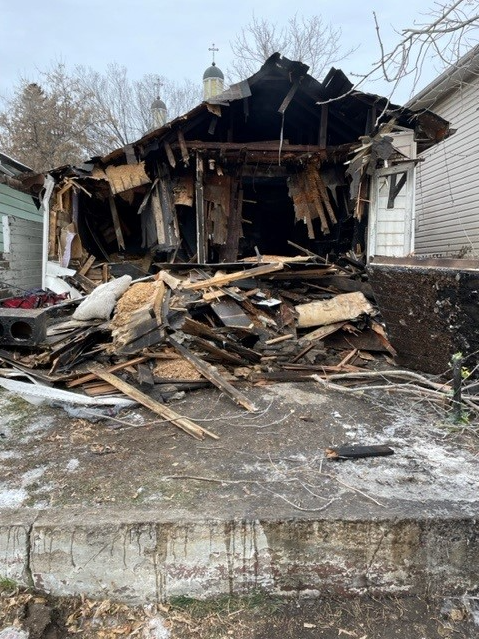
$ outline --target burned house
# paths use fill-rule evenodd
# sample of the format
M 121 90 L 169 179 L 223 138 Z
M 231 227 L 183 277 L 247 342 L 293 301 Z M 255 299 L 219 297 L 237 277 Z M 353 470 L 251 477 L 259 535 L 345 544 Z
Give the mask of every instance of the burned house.
M 366 280 L 365 263 L 374 256 L 405 256 L 413 249 L 415 154 L 449 136 L 448 122 L 428 111 L 416 112 L 389 104 L 385 98 L 356 91 L 341 70 L 332 69 L 321 83 L 307 74 L 308 66 L 274 54 L 255 75 L 204 101 L 188 113 L 147 133 L 137 142 L 77 166 L 58 167 L 45 176 L 28 176 L 23 182 L 40 195 L 46 224 L 43 239 L 49 254 L 44 256 L 43 286 L 62 296 L 87 297 L 63 327 L 35 319 L 20 343 L 10 335 L 7 313 L 3 342 L 13 346 L 44 345 L 46 352 L 30 361 L 50 365 L 50 373 L 71 376 L 75 367 L 98 353 L 111 362 L 154 348 L 192 364 L 196 373 L 225 390 L 223 377 L 268 380 L 306 379 L 331 362 L 332 370 L 369 361 L 364 352 L 394 354 L 372 305 L 373 291 Z M 107 310 L 100 284 L 119 286 L 127 278 L 126 291 L 106 293 L 110 305 Z M 165 366 L 154 374 L 151 360 L 148 378 L 152 384 L 165 379 Z M 99 293 L 94 315 L 79 314 L 83 303 L 91 303 Z M 243 406 L 251 406 L 230 384 L 226 392 Z M 93 386 L 92 392 L 112 392 L 110 382 L 104 387 Z M 212 364 L 224 367 L 222 375 L 210 368 Z
M 331 261 L 352 249 L 357 255 L 406 255 L 412 250 L 414 201 L 413 192 L 416 151 L 427 148 L 449 135 L 447 122 L 427 111 L 418 114 L 389 104 L 387 99 L 357 91 L 341 70 L 332 69 L 322 83 L 307 74 L 308 66 L 274 54 L 256 74 L 201 104 L 183 116 L 151 132 L 133 144 L 76 167 L 63 167 L 50 172 L 55 184 L 50 202 L 49 261 L 60 263 L 63 268 L 77 264 L 87 254 L 112 265 L 128 262 L 131 272 L 148 272 L 152 262 L 224 263 L 258 255 L 297 256 L 299 247 Z

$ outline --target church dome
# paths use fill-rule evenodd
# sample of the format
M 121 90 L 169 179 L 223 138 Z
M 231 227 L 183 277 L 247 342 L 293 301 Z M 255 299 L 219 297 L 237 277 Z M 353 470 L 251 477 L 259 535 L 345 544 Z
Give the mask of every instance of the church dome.
M 224 80 L 224 76 L 221 70 L 216 66 L 215 62 L 213 62 L 211 66 L 206 69 L 203 76 L 203 80 L 206 80 L 212 78 L 218 78 L 222 80 Z
M 166 106 L 164 102 L 158 97 L 152 102 L 151 109 L 162 109 L 166 110 Z

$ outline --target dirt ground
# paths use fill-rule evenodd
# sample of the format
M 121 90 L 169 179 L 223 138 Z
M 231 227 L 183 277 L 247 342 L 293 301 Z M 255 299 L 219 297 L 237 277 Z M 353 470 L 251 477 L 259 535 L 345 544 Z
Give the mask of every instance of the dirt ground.
M 322 511 L 338 516 L 353 504 L 362 504 L 371 509 L 371 514 L 383 514 L 385 505 L 394 510 L 407 503 L 409 511 L 442 501 L 459 504 L 467 510 L 475 505 L 479 480 L 477 428 L 472 424 L 453 425 L 445 414 L 425 404 L 382 394 L 369 399 L 325 391 L 313 382 L 282 384 L 247 389 L 248 397 L 258 405 L 259 413 L 250 414 L 214 389 L 195 391 L 170 404 L 176 411 L 191 418 L 220 437 L 198 441 L 141 408 L 130 409 L 113 418 L 96 421 L 91 412 L 74 413 L 48 407 L 33 407 L 10 393 L 0 393 L 0 508 L 30 508 L 36 510 L 73 507 L 102 508 L 110 507 L 160 508 L 173 516 L 197 512 L 203 517 L 216 516 L 219 508 L 222 516 L 265 517 L 279 514 L 296 516 Z M 345 444 L 389 444 L 395 451 L 394 456 L 335 463 L 324 459 L 327 446 Z
M 476 598 L 427 601 L 416 598 L 356 598 L 301 600 L 296 599 L 282 600 L 265 596 L 260 593 L 246 598 L 227 597 L 201 602 L 183 598 L 158 607 L 132 607 L 108 601 L 96 602 L 85 599 L 51 599 L 35 593 L 10 591 L 4 586 L 0 598 L 0 637 L 3 629 L 13 626 L 29 632 L 29 639 L 60 639 L 77 636 L 87 639 L 114 639 L 133 637 L 144 639 L 275 639 L 310 639 L 314 638 L 333 639 L 450 639 L 457 637 L 472 639 L 478 636 L 479 609 Z
M 172 515 L 198 513 L 205 517 L 221 514 L 227 516 L 277 515 L 299 517 L 320 511 L 335 516 L 359 506 L 375 516 L 407 507 L 410 514 L 445 503 L 469 513 L 477 511 L 477 488 L 479 481 L 477 425 L 469 423 L 454 426 L 445 413 L 429 405 L 386 395 L 354 397 L 324 391 L 312 382 L 247 389 L 248 395 L 260 408 L 258 414 L 248 414 L 214 389 L 191 392 L 170 405 L 220 436 L 219 440 L 198 441 L 137 407 L 98 422 L 89 414 L 67 416 L 60 408 L 34 407 L 6 393 L 0 393 L 0 508 L 26 508 L 42 511 L 52 508 L 86 507 L 91 508 L 159 508 Z M 108 601 L 96 602 L 85 599 L 53 599 L 41 594 L 15 590 L 15 585 L 0 579 L 0 632 L 13 624 L 28 630 L 30 639 L 56 639 L 76 635 L 86 639 L 128 637 L 147 639 L 211 638 L 262 639 L 285 638 L 428 639 L 479 636 L 479 610 L 476 596 L 426 601 L 418 598 L 381 598 L 275 599 L 259 593 L 246 598 L 221 597 L 212 601 L 174 600 L 164 605 L 136 608 Z M 396 451 L 392 457 L 333 462 L 325 460 L 325 447 L 347 443 L 388 444 Z

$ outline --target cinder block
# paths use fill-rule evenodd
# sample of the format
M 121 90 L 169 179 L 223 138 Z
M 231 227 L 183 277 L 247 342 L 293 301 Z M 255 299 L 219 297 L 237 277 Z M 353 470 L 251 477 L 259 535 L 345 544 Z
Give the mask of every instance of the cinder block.
M 46 336 L 47 322 L 48 315 L 46 309 L 22 309 L 0 308 L 0 345 L 23 345 L 30 346 L 38 344 L 45 340 Z

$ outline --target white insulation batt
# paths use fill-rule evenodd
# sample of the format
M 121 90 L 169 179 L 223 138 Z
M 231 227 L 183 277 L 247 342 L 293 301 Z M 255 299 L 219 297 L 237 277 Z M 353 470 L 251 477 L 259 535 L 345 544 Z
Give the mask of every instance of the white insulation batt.
M 361 292 L 354 292 L 335 296 L 336 297 L 328 300 L 315 301 L 310 303 L 298 305 L 295 308 L 298 314 L 297 325 L 300 329 L 314 326 L 323 326 L 347 320 L 353 320 L 364 314 L 372 315 L 376 314 L 374 307 Z

